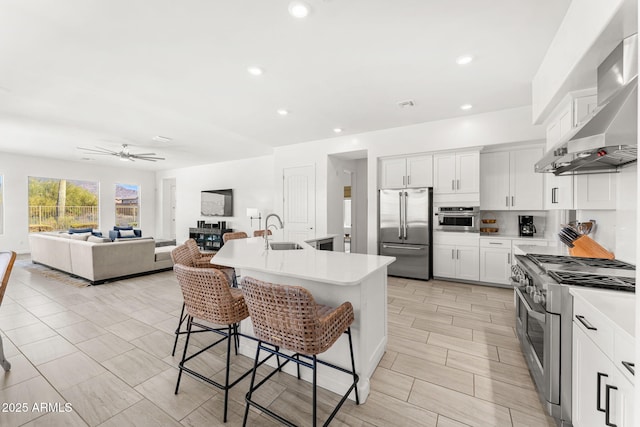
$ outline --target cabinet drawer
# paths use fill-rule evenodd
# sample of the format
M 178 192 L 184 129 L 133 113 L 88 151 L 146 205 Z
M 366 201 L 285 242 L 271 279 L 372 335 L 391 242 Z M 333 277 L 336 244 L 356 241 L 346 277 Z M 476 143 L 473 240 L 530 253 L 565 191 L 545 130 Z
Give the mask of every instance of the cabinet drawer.
M 631 373 L 630 369 L 636 370 L 635 366 L 629 366 L 629 363 L 634 364 L 635 362 L 635 340 L 627 335 L 617 330 L 616 330 L 614 338 L 614 358 L 613 360 L 617 368 L 633 383 L 635 383 L 634 379 L 635 375 Z
M 546 240 L 523 239 L 513 239 L 512 241 L 514 246 L 521 246 L 525 245 L 532 246 L 548 246 L 548 241 Z
M 613 360 L 614 338 L 614 329 L 610 322 L 600 313 L 591 306 L 587 304 L 579 298 L 574 298 L 574 312 L 573 321 L 609 358 Z
M 486 238 L 482 237 L 484 238 L 480 238 L 480 247 L 487 248 L 504 248 L 511 249 L 511 239 L 490 238 Z

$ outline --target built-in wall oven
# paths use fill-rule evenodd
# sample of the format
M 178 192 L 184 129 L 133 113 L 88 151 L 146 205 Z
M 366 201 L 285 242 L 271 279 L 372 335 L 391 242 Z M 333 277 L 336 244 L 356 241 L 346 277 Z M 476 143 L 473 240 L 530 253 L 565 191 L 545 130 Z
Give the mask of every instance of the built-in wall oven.
M 437 227 L 438 230 L 449 231 L 478 232 L 479 206 L 467 207 L 463 207 L 457 206 L 453 207 L 449 206 L 443 206 L 438 208 L 438 210 L 436 214 L 438 218 Z

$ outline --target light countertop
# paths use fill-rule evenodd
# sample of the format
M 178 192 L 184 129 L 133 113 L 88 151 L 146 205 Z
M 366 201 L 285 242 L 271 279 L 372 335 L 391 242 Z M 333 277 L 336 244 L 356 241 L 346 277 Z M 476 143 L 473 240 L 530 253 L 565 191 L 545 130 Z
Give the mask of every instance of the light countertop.
M 608 318 L 616 325 L 632 337 L 635 337 L 635 293 L 595 289 L 571 287 L 570 292 L 575 297 L 581 299 Z
M 284 276 L 346 286 L 359 284 L 363 279 L 379 269 L 385 267 L 395 261 L 395 257 L 316 250 L 304 242 L 298 242 L 305 249 L 295 250 L 265 250 L 263 237 L 253 238 L 230 240 L 222 247 L 212 259 L 212 263 L 241 269 L 252 270 Z
M 568 248 L 565 244 L 555 246 L 547 246 L 525 245 L 516 245 L 514 253 L 518 254 L 530 254 L 553 255 L 569 255 Z
M 306 242 L 312 242 L 330 239 L 334 239 L 336 237 L 341 236 L 338 234 L 329 234 L 325 235 L 317 237 L 310 239 L 304 241 Z

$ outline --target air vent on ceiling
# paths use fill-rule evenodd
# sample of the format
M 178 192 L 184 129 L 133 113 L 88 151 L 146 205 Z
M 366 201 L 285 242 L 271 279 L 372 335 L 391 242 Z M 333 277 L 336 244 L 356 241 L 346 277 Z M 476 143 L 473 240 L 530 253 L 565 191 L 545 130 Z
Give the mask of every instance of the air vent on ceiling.
M 412 100 L 404 100 L 406 101 L 402 101 L 398 102 L 398 106 L 401 108 L 413 107 L 415 106 L 415 102 Z

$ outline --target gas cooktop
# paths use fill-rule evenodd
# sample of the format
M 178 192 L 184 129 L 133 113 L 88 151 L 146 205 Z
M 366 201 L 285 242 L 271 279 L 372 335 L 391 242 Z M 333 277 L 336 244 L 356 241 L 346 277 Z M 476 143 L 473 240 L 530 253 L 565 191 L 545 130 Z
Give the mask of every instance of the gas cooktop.
M 622 291 L 635 292 L 635 277 L 617 276 L 609 276 L 571 271 L 560 271 L 550 270 L 547 273 L 560 284 L 588 287 L 603 288 Z
M 628 270 L 635 270 L 635 266 L 631 264 L 618 260 L 612 259 L 590 258 L 567 256 L 535 254 L 529 254 L 526 256 L 539 266 L 543 268 L 542 264 L 558 264 L 568 266 L 578 266 L 602 268 L 610 268 Z

